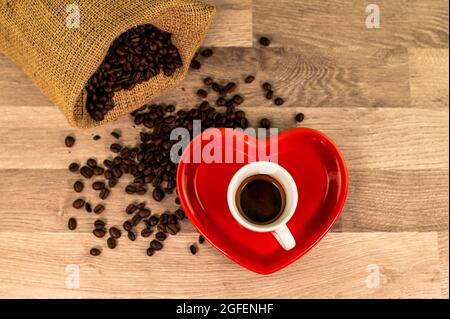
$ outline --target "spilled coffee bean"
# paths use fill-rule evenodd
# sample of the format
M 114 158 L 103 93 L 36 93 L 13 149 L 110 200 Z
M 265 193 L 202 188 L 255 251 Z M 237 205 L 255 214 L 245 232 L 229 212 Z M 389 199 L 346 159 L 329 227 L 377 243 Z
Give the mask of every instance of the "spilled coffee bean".
M 85 202 L 85 200 L 80 198 L 78 199 L 77 199 L 73 202 L 72 206 L 76 209 L 80 209 L 84 206 Z
M 70 148 L 74 146 L 75 142 L 75 138 L 72 136 L 67 136 L 65 139 L 65 143 L 66 147 Z
M 72 217 L 72 219 L 71 217 L 68 221 L 68 229 L 71 230 L 75 230 L 77 227 L 77 221 L 76 219 Z
M 101 250 L 97 248 L 93 248 L 90 250 L 90 254 L 93 256 L 99 256 L 101 254 Z
M 84 187 L 84 186 L 83 182 L 80 181 L 76 181 L 73 186 L 75 192 L 79 193 L 83 191 Z

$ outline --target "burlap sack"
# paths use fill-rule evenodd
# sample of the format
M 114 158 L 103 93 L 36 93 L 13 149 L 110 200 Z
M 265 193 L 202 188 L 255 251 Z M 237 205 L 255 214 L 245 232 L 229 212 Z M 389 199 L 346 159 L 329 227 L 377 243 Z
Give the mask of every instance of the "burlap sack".
M 197 0 L 11 0 L 0 0 L 0 51 L 19 65 L 34 82 L 62 111 L 71 125 L 83 128 L 91 127 L 111 121 L 138 108 L 163 92 L 179 83 L 187 73 L 191 59 L 204 36 L 214 13 L 214 8 Z M 85 108 L 86 93 L 84 89 L 85 84 L 101 63 L 114 39 L 130 28 L 144 24 L 152 24 L 161 29 L 172 33 L 172 40 L 177 47 L 185 65 L 172 76 L 166 78 L 162 73 L 132 90 L 116 92 L 114 99 L 115 107 L 106 116 L 104 121 L 98 123 L 91 119 Z M 80 12 L 79 27 L 68 28 L 66 24 L 69 15 L 74 13 L 72 4 L 76 5 Z

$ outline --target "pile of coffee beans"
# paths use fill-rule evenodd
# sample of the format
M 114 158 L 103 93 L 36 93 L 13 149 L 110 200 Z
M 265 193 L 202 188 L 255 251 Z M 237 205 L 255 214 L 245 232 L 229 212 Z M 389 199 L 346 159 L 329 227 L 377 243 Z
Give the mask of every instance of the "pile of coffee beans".
M 125 32 L 113 42 L 104 60 L 96 72 L 89 80 L 85 87 L 87 94 L 87 110 L 91 117 L 96 121 L 102 121 L 107 113 L 114 107 L 113 99 L 115 92 L 123 90 L 131 90 L 136 86 L 163 72 L 165 76 L 172 76 L 176 70 L 182 66 L 183 64 L 179 51 L 171 41 L 171 34 L 163 31 L 149 24 L 136 27 Z
M 239 84 L 232 81 L 220 81 L 205 76 L 201 87 L 195 92 L 202 100 L 199 104 L 191 108 L 178 109 L 172 104 L 153 104 L 145 105 L 130 114 L 133 126 L 143 128 L 138 137 L 139 142 L 132 146 L 126 146 L 121 141 L 122 136 L 118 130 L 110 133 L 114 140 L 109 147 L 113 156 L 102 161 L 90 157 L 83 166 L 76 162 L 71 163 L 68 168 L 70 172 L 79 174 L 84 180 L 76 180 L 72 187 L 77 194 L 84 192 L 85 182 L 97 177 L 91 184 L 92 189 L 98 192 L 98 197 L 104 202 L 123 176 L 131 176 L 131 182 L 122 189 L 124 194 L 135 194 L 143 196 L 149 193 L 154 201 L 163 201 L 167 195 L 176 193 L 176 180 L 177 164 L 171 161 L 170 152 L 173 145 L 178 142 L 170 139 L 171 131 L 176 128 L 183 127 L 189 131 L 189 137 L 193 138 L 193 120 L 201 120 L 201 132 L 209 128 L 246 128 L 250 125 L 244 111 L 237 108 L 246 101 L 238 92 Z M 180 222 L 187 217 L 181 207 L 172 212 L 167 210 L 160 214 L 152 212 L 145 202 L 131 202 L 123 209 L 127 218 L 123 221 L 122 230 L 117 226 L 107 227 L 106 222 L 100 219 L 94 220 L 92 233 L 95 237 L 102 238 L 107 237 L 106 244 L 109 249 L 115 249 L 120 238 L 125 237 L 134 242 L 139 235 L 143 238 L 151 238 L 145 254 L 152 256 L 164 247 L 164 242 L 169 235 L 176 235 L 180 230 Z M 111 58 L 108 63 L 113 66 L 117 64 L 122 49 L 129 50 L 132 43 L 140 43 L 146 39 L 157 39 L 165 49 L 170 42 L 170 36 L 150 26 L 142 26 L 126 33 L 126 37 L 120 39 L 113 45 L 107 58 Z M 84 209 L 88 213 L 102 214 L 106 209 L 103 203 L 93 205 L 83 198 L 77 196 L 72 205 L 77 210 Z M 162 59 L 158 67 L 162 68 L 167 76 L 174 72 L 173 66 L 168 67 L 167 61 L 171 62 L 175 68 L 180 66 L 181 59 L 177 65 L 177 56 L 173 55 L 172 60 Z M 212 49 L 205 49 L 195 56 L 191 64 L 191 68 L 198 69 L 202 63 L 197 60 L 200 56 L 206 58 L 213 56 Z M 262 86 L 268 97 L 273 98 L 272 85 L 266 81 Z M 72 216 L 68 222 L 68 228 L 74 231 L 77 227 L 77 220 Z M 270 119 L 264 118 L 259 121 L 260 127 L 271 128 Z M 74 136 L 68 136 L 65 140 L 66 147 L 73 147 L 75 143 Z M 89 251 L 93 257 L 101 254 L 101 248 L 95 247 Z M 195 243 L 189 246 L 189 250 L 194 256 L 198 251 L 198 245 Z M 249 84 L 255 81 L 255 76 L 249 75 L 243 79 L 244 83 Z M 301 112 L 294 117 L 297 122 L 303 121 L 304 116 Z M 205 239 L 199 235 L 198 244 L 204 243 Z M 175 204 L 180 205 L 179 197 L 175 197 Z M 275 101 L 282 98 L 276 98 L 274 103 L 279 105 L 284 103 Z M 206 98 L 212 98 L 214 102 L 210 103 Z M 142 229 L 138 231 L 138 225 L 144 225 Z M 156 51 L 163 50 L 157 45 Z M 174 54 L 177 48 L 171 47 Z M 123 231 L 128 236 L 122 236 Z M 104 67 L 99 68 L 108 72 Z

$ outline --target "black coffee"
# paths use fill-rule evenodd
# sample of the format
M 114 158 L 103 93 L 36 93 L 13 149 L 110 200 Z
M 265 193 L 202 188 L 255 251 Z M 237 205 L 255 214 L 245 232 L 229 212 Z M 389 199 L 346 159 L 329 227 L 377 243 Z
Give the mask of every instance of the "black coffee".
M 247 178 L 242 182 L 237 191 L 236 202 L 238 209 L 243 216 L 250 222 L 258 224 L 268 224 L 278 219 L 284 210 L 285 204 L 285 193 L 283 188 L 279 181 L 269 175 L 259 174 Z

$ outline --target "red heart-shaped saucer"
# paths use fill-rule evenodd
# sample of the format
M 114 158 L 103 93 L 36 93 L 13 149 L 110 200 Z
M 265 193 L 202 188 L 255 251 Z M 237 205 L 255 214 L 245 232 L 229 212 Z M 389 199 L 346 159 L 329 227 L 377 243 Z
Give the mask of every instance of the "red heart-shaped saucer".
M 257 273 L 268 274 L 279 270 L 293 262 L 315 246 L 330 229 L 342 210 L 346 199 L 348 186 L 348 174 L 344 159 L 336 147 L 323 133 L 310 129 L 298 128 L 285 131 L 273 137 L 278 140 L 278 163 L 288 171 L 296 182 L 299 195 L 297 209 L 287 225 L 296 241 L 296 246 L 291 250 L 287 251 L 283 249 L 271 233 L 260 233 L 251 231 L 243 227 L 233 218 L 227 203 L 227 191 L 228 185 L 235 172 L 255 158 L 250 158 L 248 149 L 259 147 L 256 139 L 239 131 L 235 131 L 236 138 L 244 139 L 247 147 L 245 149 L 233 147 L 230 152 L 244 152 L 245 163 L 194 163 L 191 158 L 192 152 L 211 144 L 210 139 L 204 137 L 205 133 L 196 136 L 186 149 L 179 163 L 177 174 L 177 188 L 181 204 L 190 221 L 209 242 L 228 257 L 243 266 Z M 219 129 L 219 139 L 223 155 L 231 150 L 225 150 L 225 129 Z

